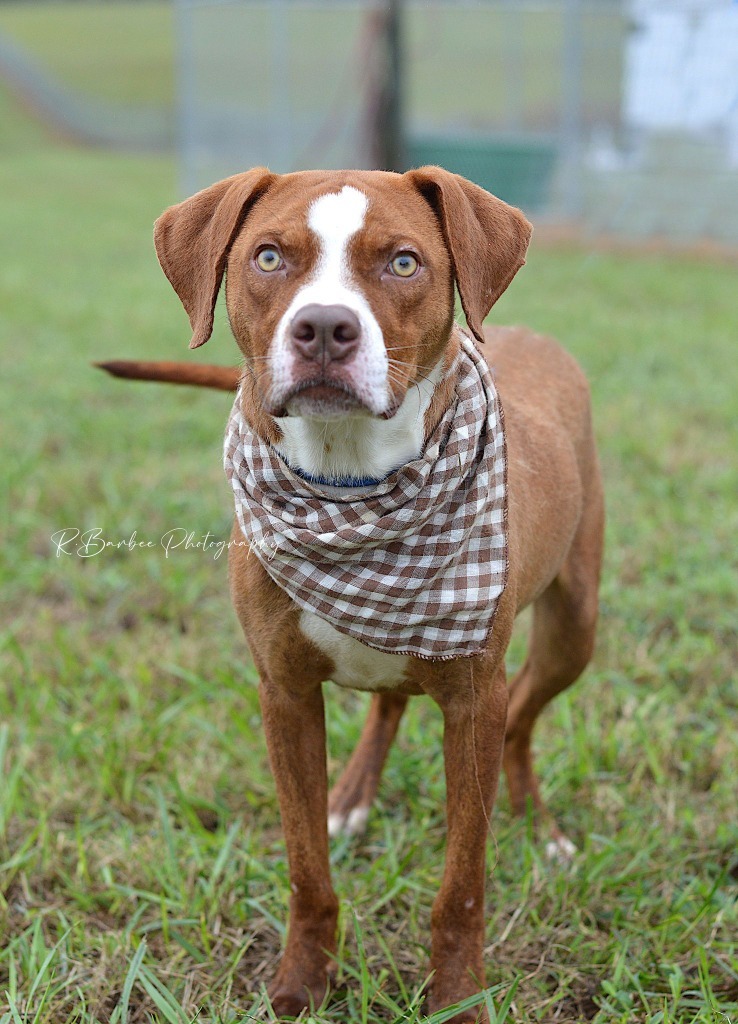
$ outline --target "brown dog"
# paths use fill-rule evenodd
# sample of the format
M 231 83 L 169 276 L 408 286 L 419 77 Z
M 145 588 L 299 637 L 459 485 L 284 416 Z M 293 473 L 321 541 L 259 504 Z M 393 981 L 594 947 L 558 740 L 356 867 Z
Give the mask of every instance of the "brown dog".
M 276 1013 L 289 1016 L 324 997 L 332 967 L 338 907 L 329 872 L 328 833 L 363 829 L 408 695 L 429 694 L 443 711 L 448 831 L 446 865 L 432 912 L 431 1011 L 473 995 L 483 984 L 485 848 L 502 759 L 515 812 L 544 811 L 532 765 L 531 734 L 540 709 L 581 674 L 593 651 L 603 528 L 603 500 L 586 383 L 575 363 L 552 341 L 520 328 L 482 329 L 482 321 L 523 263 L 531 228 L 521 213 L 462 178 L 433 167 L 398 175 L 382 172 L 307 172 L 278 176 L 261 168 L 230 178 L 167 210 L 156 224 L 155 243 L 162 266 L 190 317 L 195 348 L 211 336 L 214 305 L 225 270 L 229 320 L 245 361 L 225 456 L 238 510 L 234 531 L 230 567 L 232 597 L 258 671 L 265 732 L 280 803 L 290 868 L 291 910 L 286 949 L 269 991 Z M 322 682 L 328 680 L 375 693 L 359 746 L 329 796 L 327 786 Z M 108 365 L 117 373 L 235 388 L 238 371 L 162 364 Z M 517 611 L 533 603 L 533 622 L 528 659 L 507 688 L 504 657 Z M 453 323 L 455 282 L 469 326 L 493 370 L 494 386 L 475 346 Z M 574 849 L 551 822 L 553 854 L 568 855 Z M 477 1020 L 474 1010 L 454 1020 Z

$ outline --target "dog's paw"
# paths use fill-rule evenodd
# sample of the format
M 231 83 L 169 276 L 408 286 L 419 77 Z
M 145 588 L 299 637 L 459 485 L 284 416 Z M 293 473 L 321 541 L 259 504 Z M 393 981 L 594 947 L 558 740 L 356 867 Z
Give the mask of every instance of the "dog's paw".
M 341 835 L 353 836 L 362 835 L 366 830 L 370 808 L 366 806 L 357 806 L 345 812 L 333 812 L 328 814 L 328 834 L 332 839 Z
M 334 971 L 332 963 L 326 968 L 323 964 L 323 958 L 318 958 L 318 962 L 305 970 L 284 959 L 274 979 L 267 989 L 267 993 L 272 1009 L 279 1019 L 297 1017 L 303 1010 L 320 1007 L 327 994 Z
M 563 834 L 559 834 L 547 843 L 545 849 L 546 858 L 550 863 L 565 867 L 571 864 L 578 851 L 576 846 Z
M 284 993 L 286 994 L 277 994 L 270 1000 L 272 1008 L 278 1018 L 295 1018 L 305 1009 L 309 1008 L 309 1003 L 305 997 L 294 994 Z

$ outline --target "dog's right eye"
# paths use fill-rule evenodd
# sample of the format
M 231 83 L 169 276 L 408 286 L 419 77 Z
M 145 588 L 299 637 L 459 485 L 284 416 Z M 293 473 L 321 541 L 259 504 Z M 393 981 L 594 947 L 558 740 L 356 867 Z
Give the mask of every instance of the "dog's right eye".
M 281 255 L 275 247 L 266 246 L 258 251 L 255 258 L 256 263 L 260 270 L 268 273 L 280 269 L 284 264 Z
M 420 265 L 418 259 L 410 251 L 403 251 L 396 255 L 391 261 L 389 265 L 389 269 L 393 275 L 406 279 L 415 275 Z

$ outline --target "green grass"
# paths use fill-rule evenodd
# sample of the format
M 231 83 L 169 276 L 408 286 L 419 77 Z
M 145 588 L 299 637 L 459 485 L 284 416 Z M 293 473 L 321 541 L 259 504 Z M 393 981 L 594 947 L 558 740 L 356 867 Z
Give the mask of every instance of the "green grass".
M 68 86 L 97 98 L 123 103 L 172 105 L 174 98 L 174 61 L 173 6 L 160 0 L 118 0 L 114 3 L 88 2 L 84 0 L 65 0 L 65 3 L 53 2 L 16 3 L 0 5 L 0 31 L 5 32 Z
M 94 558 L 56 557 L 49 537 L 61 527 L 100 528 L 108 539 L 153 539 L 175 527 L 226 538 L 232 508 L 219 463 L 228 396 L 116 382 L 89 368 L 89 360 L 118 356 L 235 360 L 222 309 L 207 352 L 187 355 L 187 320 L 155 262 L 151 222 L 175 196 L 170 163 L 54 148 L 0 103 L 0 130 L 14 145 L 0 163 L 0 307 L 2 458 L 0 465 L 0 931 L 0 1023 L 19 1024 L 270 1019 L 259 994 L 279 958 L 288 896 L 286 865 L 251 667 L 226 595 L 226 563 L 200 551 L 116 550 Z M 545 713 L 536 739 L 546 798 L 581 851 L 571 871 L 551 870 L 527 827 L 512 820 L 503 790 L 495 813 L 496 861 L 488 889 L 488 977 L 499 1020 L 726 1024 L 738 1020 L 738 830 L 736 819 L 738 668 L 736 593 L 738 362 L 735 357 L 735 267 L 719 262 L 534 248 L 528 265 L 493 313 L 496 322 L 524 321 L 558 335 L 585 366 L 591 380 L 608 493 L 609 526 L 598 653 L 585 678 Z M 427 967 L 430 904 L 440 878 L 444 841 L 441 724 L 434 707 L 418 697 L 402 727 L 365 840 L 333 844 L 334 878 L 342 902 L 338 990 L 311 1019 L 326 1023 L 416 1021 Z M 328 688 L 330 767 L 334 775 L 356 742 L 366 699 Z M 512 666 L 524 656 L 522 632 L 511 650 Z

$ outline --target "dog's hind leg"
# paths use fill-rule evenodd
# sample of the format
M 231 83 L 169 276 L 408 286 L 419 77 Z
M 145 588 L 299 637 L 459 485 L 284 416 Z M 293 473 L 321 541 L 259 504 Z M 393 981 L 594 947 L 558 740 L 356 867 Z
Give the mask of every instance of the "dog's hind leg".
M 407 703 L 407 697 L 390 693 L 380 693 L 373 696 L 369 712 L 359 741 L 349 761 L 329 795 L 328 825 L 329 835 L 335 836 L 341 833 L 356 834 L 364 831 L 371 806 L 376 795 L 383 766 Z
M 604 519 L 599 476 L 595 474 L 578 530 L 566 559 L 558 575 L 534 603 L 532 628 L 527 660 L 510 684 L 509 703 L 504 756 L 504 764 L 512 808 L 517 815 L 525 815 L 530 804 L 537 819 L 548 820 L 550 837 L 547 852 L 552 859 L 568 860 L 574 854 L 574 847 L 550 817 L 541 798 L 532 760 L 531 739 L 536 719 L 547 703 L 575 681 L 584 670 L 592 655 L 595 637 Z

